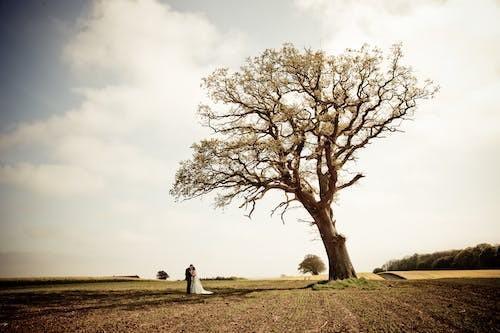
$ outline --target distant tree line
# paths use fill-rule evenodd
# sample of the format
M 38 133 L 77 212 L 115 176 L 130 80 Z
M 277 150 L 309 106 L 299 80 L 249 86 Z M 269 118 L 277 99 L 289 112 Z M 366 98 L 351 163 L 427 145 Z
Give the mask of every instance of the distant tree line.
M 500 268 L 500 246 L 483 243 L 474 247 L 470 247 L 459 250 L 452 250 L 436 252 L 428 254 L 415 254 L 399 259 L 391 260 L 386 263 L 380 268 L 376 268 L 373 272 L 376 273 L 384 271 L 428 270 L 429 269 L 477 269 Z
M 216 276 L 218 277 L 201 278 L 201 280 L 245 280 L 245 278 L 233 276 L 228 277 L 220 276 Z

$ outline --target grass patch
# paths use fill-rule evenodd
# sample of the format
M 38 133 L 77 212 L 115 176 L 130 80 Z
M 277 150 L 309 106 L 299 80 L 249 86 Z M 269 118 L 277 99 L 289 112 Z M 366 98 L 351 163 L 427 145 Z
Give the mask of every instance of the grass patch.
M 353 288 L 365 290 L 371 290 L 379 288 L 380 284 L 374 281 L 370 281 L 362 277 L 363 278 L 351 278 L 343 280 L 329 281 L 325 281 L 314 284 L 312 287 L 313 290 L 342 290 L 348 288 Z

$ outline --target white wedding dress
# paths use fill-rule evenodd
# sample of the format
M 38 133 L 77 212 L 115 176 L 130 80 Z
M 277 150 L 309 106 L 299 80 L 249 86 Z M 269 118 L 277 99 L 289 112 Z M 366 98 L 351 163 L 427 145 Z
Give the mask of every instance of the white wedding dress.
M 192 277 L 191 292 L 193 294 L 213 294 L 213 292 L 212 291 L 208 291 L 204 289 L 198 276 L 194 276 Z

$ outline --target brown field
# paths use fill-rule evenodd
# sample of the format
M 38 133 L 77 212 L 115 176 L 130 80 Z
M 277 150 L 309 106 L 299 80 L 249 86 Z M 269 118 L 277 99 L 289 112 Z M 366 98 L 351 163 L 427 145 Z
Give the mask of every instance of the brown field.
M 185 283 L 180 281 L 169 282 L 150 280 L 83 280 L 65 281 L 45 279 L 43 283 L 38 283 L 36 279 L 25 281 L 0 280 L 0 332 L 150 332 L 154 331 L 177 332 L 469 332 L 500 332 L 500 316 L 498 306 L 500 279 L 458 279 L 399 281 L 369 281 L 343 289 L 332 285 L 321 285 L 320 291 L 310 287 L 316 281 L 302 280 L 260 280 L 204 281 L 205 288 L 216 292 L 212 296 L 184 295 Z

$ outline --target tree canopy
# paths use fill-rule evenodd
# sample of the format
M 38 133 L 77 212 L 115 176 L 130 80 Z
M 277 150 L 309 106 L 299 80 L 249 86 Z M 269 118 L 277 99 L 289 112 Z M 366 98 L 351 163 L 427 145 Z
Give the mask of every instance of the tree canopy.
M 339 56 L 327 56 L 324 52 L 307 50 L 302 52 L 288 44 L 279 50 L 268 49 L 260 56 L 250 59 L 236 72 L 231 72 L 226 68 L 218 69 L 202 81 L 214 105 L 200 105 L 199 112 L 204 124 L 212 129 L 215 135 L 192 146 L 194 154 L 192 159 L 181 163 L 172 192 L 177 197 L 195 197 L 214 191 L 218 193 L 216 200 L 217 206 L 225 206 L 237 197 L 243 198 L 242 207 L 250 207 L 250 215 L 256 202 L 271 190 L 282 190 L 286 197 L 279 206 L 284 212 L 291 201 L 298 199 L 303 203 L 318 203 L 323 206 L 331 205 L 335 193 L 354 184 L 363 177 L 363 173 L 347 171 L 348 164 L 355 160 L 357 151 L 386 132 L 395 132 L 402 120 L 410 117 L 418 100 L 432 97 L 437 88 L 429 80 L 419 85 L 410 68 L 400 64 L 402 54 L 400 45 L 394 45 L 386 62 L 380 50 L 366 46 L 358 50 L 348 50 Z
M 162 270 L 157 272 L 157 279 L 164 280 L 168 279 L 169 277 L 168 273 L 166 273 L 166 272 Z
M 298 268 L 299 271 L 304 274 L 309 273 L 314 274 L 312 275 L 317 275 L 322 272 L 325 271 L 326 268 L 323 262 L 320 257 L 316 255 L 309 254 L 305 256 L 305 257 L 299 265 Z

